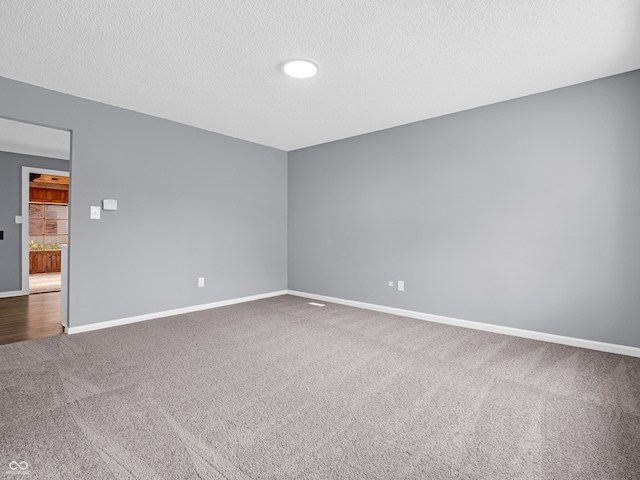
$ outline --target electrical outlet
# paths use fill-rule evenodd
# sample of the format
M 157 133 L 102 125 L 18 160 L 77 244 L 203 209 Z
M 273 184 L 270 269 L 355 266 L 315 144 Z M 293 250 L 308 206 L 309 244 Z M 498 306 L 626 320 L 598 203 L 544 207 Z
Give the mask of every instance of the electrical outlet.
M 198 280 L 198 285 L 199 289 L 200 287 L 204 287 L 205 278 L 203 277 L 199 277 Z
M 101 207 L 99 206 L 91 206 L 90 209 L 90 219 L 100 219 L 101 209 Z
M 394 285 L 394 281 L 388 281 L 388 285 L 389 287 L 393 287 Z
M 397 284 L 398 291 L 404 291 L 405 289 L 405 282 L 403 281 L 398 281 Z

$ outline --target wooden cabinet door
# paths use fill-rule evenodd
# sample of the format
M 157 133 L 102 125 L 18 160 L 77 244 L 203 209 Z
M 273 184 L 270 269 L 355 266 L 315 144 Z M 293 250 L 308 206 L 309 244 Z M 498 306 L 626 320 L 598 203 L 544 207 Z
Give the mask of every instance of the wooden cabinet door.
M 68 204 L 68 190 L 49 189 L 41 188 L 30 186 L 30 201 L 33 202 L 60 203 L 64 204 Z
M 55 273 L 60 272 L 61 254 L 60 250 L 53 250 L 49 251 L 30 251 L 30 274 L 45 273 Z

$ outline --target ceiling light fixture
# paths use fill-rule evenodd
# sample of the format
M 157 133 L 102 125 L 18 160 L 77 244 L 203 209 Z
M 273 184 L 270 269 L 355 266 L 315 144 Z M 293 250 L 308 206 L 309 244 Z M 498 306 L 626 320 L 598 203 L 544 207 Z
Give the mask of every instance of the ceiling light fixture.
M 317 65 L 311 61 L 305 60 L 294 60 L 286 63 L 283 68 L 285 73 L 290 76 L 296 78 L 301 78 L 301 79 L 313 77 L 317 73 L 318 69 Z

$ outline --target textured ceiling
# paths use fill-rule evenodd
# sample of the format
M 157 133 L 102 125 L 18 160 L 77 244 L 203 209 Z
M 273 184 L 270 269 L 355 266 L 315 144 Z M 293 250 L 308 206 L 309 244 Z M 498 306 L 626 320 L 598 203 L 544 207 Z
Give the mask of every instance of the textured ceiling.
M 176 121 L 288 151 L 599 78 L 640 68 L 640 0 L 327 0 L 104 0 L 99 2 L 70 0 L 0 0 L 0 76 Z M 285 76 L 280 69 L 285 59 L 310 58 L 320 66 L 318 76 L 298 81 Z

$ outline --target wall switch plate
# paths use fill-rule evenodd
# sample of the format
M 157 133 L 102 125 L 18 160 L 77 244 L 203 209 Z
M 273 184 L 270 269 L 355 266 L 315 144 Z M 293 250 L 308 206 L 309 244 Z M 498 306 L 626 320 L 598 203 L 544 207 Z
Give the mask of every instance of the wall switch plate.
M 17 215 L 16 217 L 15 215 L 15 223 L 18 224 L 22 224 L 22 216 Z
M 100 206 L 91 206 L 90 209 L 90 219 L 100 219 Z
M 198 287 L 204 287 L 204 283 L 205 279 L 204 277 L 199 277 L 198 280 Z
M 388 285 L 389 287 L 393 287 L 394 285 L 394 281 L 388 281 Z
M 404 291 L 405 287 L 404 281 L 398 281 L 397 284 L 398 291 Z

